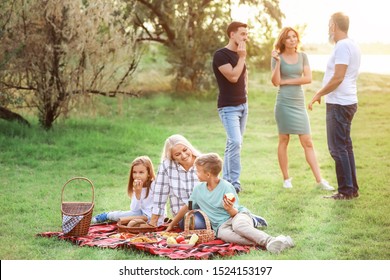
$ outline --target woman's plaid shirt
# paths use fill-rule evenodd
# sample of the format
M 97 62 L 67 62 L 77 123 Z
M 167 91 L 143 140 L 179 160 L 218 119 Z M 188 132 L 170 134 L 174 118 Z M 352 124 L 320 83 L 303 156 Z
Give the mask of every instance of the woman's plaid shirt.
M 187 172 L 180 164 L 171 160 L 164 160 L 159 166 L 156 178 L 154 182 L 154 200 L 152 214 L 163 215 L 168 198 L 170 205 L 172 214 L 175 216 L 183 205 L 187 203 L 194 188 L 199 182 L 196 172 L 195 166 L 191 167 Z

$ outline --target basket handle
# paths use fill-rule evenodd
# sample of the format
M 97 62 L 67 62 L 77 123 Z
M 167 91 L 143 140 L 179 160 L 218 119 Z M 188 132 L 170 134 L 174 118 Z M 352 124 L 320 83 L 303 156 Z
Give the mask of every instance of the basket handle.
M 95 197 L 94 190 L 94 186 L 92 182 L 88 178 L 82 177 L 75 177 L 70 179 L 64 184 L 64 185 L 62 189 L 61 196 L 61 203 L 63 203 L 63 196 L 65 187 L 71 182 L 77 180 L 81 180 L 86 181 L 90 184 L 92 192 L 92 203 L 94 203 Z
M 190 223 L 190 219 L 193 215 L 194 217 L 195 212 L 199 212 L 204 218 L 206 224 L 206 228 L 207 230 L 211 230 L 211 225 L 210 221 L 208 217 L 202 210 L 196 209 L 195 210 L 191 210 L 188 212 L 187 212 L 184 223 L 184 231 L 187 231 L 191 229 L 189 229 Z

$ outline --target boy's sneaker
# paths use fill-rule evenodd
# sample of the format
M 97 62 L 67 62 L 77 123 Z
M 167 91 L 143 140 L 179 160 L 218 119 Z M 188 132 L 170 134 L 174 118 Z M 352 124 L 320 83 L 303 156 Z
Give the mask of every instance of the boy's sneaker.
M 292 179 L 293 178 L 289 178 L 289 179 L 284 180 L 283 187 L 286 188 L 292 188 L 293 186 L 292 185 L 292 181 L 291 183 Z
M 316 184 L 318 185 L 316 186 L 322 190 L 330 191 L 334 191 L 336 189 L 330 185 L 326 180 L 322 179 L 321 179 L 320 183 Z
M 266 248 L 269 252 L 273 253 L 278 254 L 282 251 L 289 248 L 294 247 L 295 245 L 291 237 L 289 236 L 285 236 L 281 235 L 279 236 L 278 236 L 273 240 L 266 245 Z
M 106 222 L 108 219 L 107 212 L 103 212 L 103 213 L 97 215 L 93 217 L 91 221 L 93 224 Z
M 257 215 L 251 214 L 253 220 L 254 226 L 255 228 L 262 227 L 267 227 L 268 225 L 267 221 L 262 217 Z

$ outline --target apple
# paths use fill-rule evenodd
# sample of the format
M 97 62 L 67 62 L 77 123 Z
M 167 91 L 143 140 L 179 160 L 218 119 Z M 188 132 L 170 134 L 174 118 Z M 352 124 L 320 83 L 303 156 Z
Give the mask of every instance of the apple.
M 188 240 L 184 240 L 179 243 L 180 244 L 188 244 L 190 242 Z
M 235 199 L 235 195 L 232 193 L 227 193 L 224 195 L 224 199 L 225 198 L 231 202 L 234 203 L 236 198 Z
M 176 237 L 176 242 L 178 243 L 180 243 L 186 240 L 185 239 L 183 236 L 179 235 L 180 236 Z

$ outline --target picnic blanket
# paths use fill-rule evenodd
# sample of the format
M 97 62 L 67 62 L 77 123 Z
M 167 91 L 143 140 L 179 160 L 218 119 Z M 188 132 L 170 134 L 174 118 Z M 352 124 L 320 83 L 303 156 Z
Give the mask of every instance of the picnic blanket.
M 163 257 L 166 257 L 172 259 L 209 259 L 215 256 L 232 256 L 237 254 L 246 253 L 253 249 L 265 249 L 261 247 L 249 246 L 244 246 L 231 243 L 227 243 L 219 239 L 214 240 L 206 243 L 198 244 L 192 248 L 178 247 L 168 247 L 165 240 L 163 239 L 155 243 L 132 243 L 127 239 L 112 238 L 110 236 L 118 233 L 117 224 L 101 224 L 99 225 L 91 225 L 88 234 L 80 237 L 72 236 L 67 236 L 62 232 L 45 232 L 37 234 L 37 236 L 51 238 L 56 238 L 71 242 L 76 245 L 83 247 L 84 246 L 114 249 L 129 249 L 138 250 Z M 163 226 L 157 229 L 162 232 L 166 227 Z

